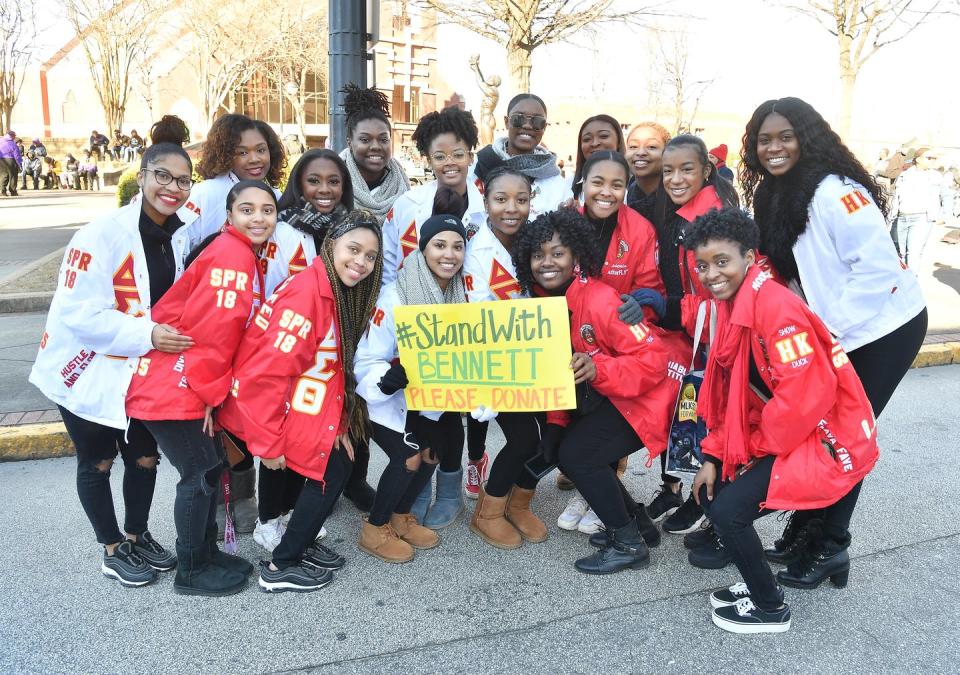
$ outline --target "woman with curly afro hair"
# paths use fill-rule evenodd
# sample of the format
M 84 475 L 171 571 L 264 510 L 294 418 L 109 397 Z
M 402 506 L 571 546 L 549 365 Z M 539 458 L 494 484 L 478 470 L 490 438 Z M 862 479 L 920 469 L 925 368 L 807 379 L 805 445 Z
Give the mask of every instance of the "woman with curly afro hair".
M 195 246 L 212 234 L 221 230 L 226 220 L 226 196 L 232 186 L 241 180 L 255 180 L 264 182 L 273 187 L 278 199 L 280 195 L 279 185 L 286 162 L 285 152 L 277 134 L 267 123 L 239 114 L 227 114 L 216 120 L 210 129 L 201 151 L 201 159 L 196 168 L 203 180 L 194 186 L 182 217 L 190 229 L 191 244 Z
M 740 178 L 747 204 L 753 206 L 760 233 L 760 247 L 784 281 L 806 301 L 844 348 L 860 379 L 878 418 L 918 352 L 927 329 L 927 310 L 916 276 L 902 265 L 885 226 L 886 200 L 880 187 L 818 112 L 802 99 L 790 97 L 763 102 L 755 111 L 744 132 Z M 836 556 L 845 556 L 850 541 L 849 524 L 860 490 L 859 484 L 840 501 L 823 511 L 794 513 L 784 533 L 767 555 L 772 560 L 791 564 L 777 576 L 782 584 L 809 589 L 820 583 Z
M 417 187 L 403 194 L 395 201 L 384 222 L 384 284 L 394 280 L 405 258 L 418 248 L 420 227 L 431 216 L 437 214 L 452 214 L 461 220 L 470 239 L 487 220 L 482 195 L 473 181 L 468 181 L 474 150 L 479 142 L 477 125 L 471 114 L 456 107 L 449 107 L 422 117 L 412 135 L 412 139 L 421 155 L 426 158 L 436 180 Z
M 753 522 L 777 510 L 818 508 L 835 502 L 852 490 L 875 465 L 879 455 L 871 406 L 845 352 L 813 311 L 757 263 L 758 228 L 741 209 L 729 208 L 698 216 L 687 233 L 686 242 L 695 253 L 695 268 L 701 282 L 717 300 L 717 327 L 711 343 L 697 411 L 710 430 L 703 443 L 704 461 L 694 480 L 692 492 L 708 514 L 722 544 L 744 581 L 712 593 L 713 623 L 732 633 L 784 632 L 791 626 L 790 610 L 767 562 Z M 824 572 L 838 588 L 846 584 L 850 560 L 844 554 L 824 563 Z
M 587 574 L 606 574 L 645 567 L 649 561 L 648 546 L 657 546 L 661 536 L 641 505 L 636 504 L 616 475 L 617 462 L 645 443 L 653 456 L 665 450 L 668 430 L 679 386 L 679 374 L 671 371 L 670 362 L 681 362 L 686 345 L 682 339 L 641 322 L 627 325 L 615 312 L 621 301 L 618 293 L 596 277 L 603 262 L 592 227 L 575 211 L 562 209 L 540 216 L 521 231 L 513 248 L 519 283 L 531 294 L 565 297 L 571 315 L 572 369 L 577 391 L 575 410 L 548 412 L 540 448 L 548 462 L 557 462 L 604 524 L 605 529 L 593 535 L 589 542 L 600 550 L 575 562 L 576 569 Z

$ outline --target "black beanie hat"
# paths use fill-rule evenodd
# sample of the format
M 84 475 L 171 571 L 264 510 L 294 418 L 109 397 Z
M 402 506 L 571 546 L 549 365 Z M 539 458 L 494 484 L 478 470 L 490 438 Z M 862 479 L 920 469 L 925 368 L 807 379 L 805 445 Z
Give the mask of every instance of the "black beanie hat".
M 467 239 L 465 228 L 458 217 L 448 214 L 438 214 L 432 216 L 425 221 L 420 230 L 419 245 L 420 252 L 423 252 L 428 242 L 435 236 L 441 232 L 446 231 L 454 232 L 460 235 L 466 244 Z

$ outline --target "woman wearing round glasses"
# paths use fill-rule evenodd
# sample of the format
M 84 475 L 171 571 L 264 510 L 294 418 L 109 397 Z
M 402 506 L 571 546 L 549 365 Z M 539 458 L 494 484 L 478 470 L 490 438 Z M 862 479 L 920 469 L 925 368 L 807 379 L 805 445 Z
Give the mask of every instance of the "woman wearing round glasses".
M 547 124 L 547 112 L 545 103 L 537 95 L 522 92 L 510 100 L 504 121 L 507 128 L 507 136 L 500 137 L 477 153 L 477 160 L 473 167 L 471 178 L 480 189 L 492 170 L 499 167 L 506 167 L 518 171 L 531 180 L 530 221 L 539 215 L 556 209 L 564 199 L 566 186 L 557 163 L 557 156 L 541 144 Z
M 437 112 L 431 112 L 421 118 L 412 136 L 418 150 L 427 160 L 436 179 L 400 195 L 387 213 L 383 226 L 383 247 L 384 253 L 383 286 L 395 280 L 405 258 L 418 248 L 421 225 L 433 214 L 451 214 L 457 216 L 465 227 L 468 239 L 486 223 L 486 214 L 482 194 L 473 181 L 468 179 L 478 139 L 477 125 L 471 114 L 456 107 L 450 107 Z

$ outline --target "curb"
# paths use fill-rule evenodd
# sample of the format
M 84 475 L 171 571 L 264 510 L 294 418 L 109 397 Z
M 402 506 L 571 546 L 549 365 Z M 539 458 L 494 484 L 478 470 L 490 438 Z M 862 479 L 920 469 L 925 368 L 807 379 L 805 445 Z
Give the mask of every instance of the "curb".
M 48 292 L 8 293 L 0 293 L 0 314 L 48 311 L 54 294 L 53 290 Z M 62 258 L 67 247 L 62 247 L 28 264 L 15 272 L 0 279 L 0 286 L 12 284 L 18 279 L 31 273 L 35 270 L 45 265 L 52 260 Z
M 73 456 L 76 452 L 62 423 L 49 423 L 47 424 L 29 424 L 20 426 L 0 427 L 0 462 L 5 462 Z M 923 345 L 911 368 L 920 368 L 956 364 L 960 364 L 960 342 Z

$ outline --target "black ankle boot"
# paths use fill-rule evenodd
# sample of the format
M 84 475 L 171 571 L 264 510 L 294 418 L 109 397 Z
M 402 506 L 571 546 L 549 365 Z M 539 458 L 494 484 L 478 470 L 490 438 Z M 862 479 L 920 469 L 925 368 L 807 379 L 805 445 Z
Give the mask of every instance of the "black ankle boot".
M 781 537 L 777 539 L 772 547 L 765 549 L 764 553 L 767 560 L 773 563 L 788 565 L 797 560 L 801 552 L 808 548 L 812 534 L 815 538 L 819 536 L 822 523 L 820 519 L 815 517 L 812 512 L 796 511 L 790 515 Z
M 847 549 L 850 539 L 848 534 L 844 542 L 828 537 L 813 545 L 784 570 L 777 573 L 777 581 L 784 586 L 802 589 L 816 589 L 827 577 L 836 588 L 844 588 L 848 581 L 850 561 Z
M 610 544 L 591 555 L 580 559 L 575 562 L 576 569 L 584 573 L 597 575 L 610 574 L 626 569 L 641 569 L 649 565 L 649 553 L 648 548 L 638 527 L 638 522 L 635 518 L 626 525 L 610 532 Z
M 199 548 L 187 549 L 181 546 L 178 541 L 177 546 L 178 566 L 173 588 L 177 594 L 209 596 L 225 596 L 240 592 L 246 585 L 247 579 L 245 575 L 211 563 L 210 550 L 207 542 L 203 542 Z
M 659 529 L 649 516 L 643 504 L 638 502 L 634 514 L 636 518 L 641 535 L 648 548 L 652 548 L 658 546 L 661 542 L 661 534 Z M 606 529 L 602 529 L 590 536 L 589 541 L 590 545 L 599 549 L 610 545 L 611 540 L 610 535 Z
M 248 561 L 240 556 L 229 554 L 221 550 L 217 543 L 217 531 L 214 529 L 207 532 L 207 545 L 209 550 L 210 560 L 212 564 L 230 571 L 238 572 L 248 577 L 254 570 L 254 566 Z

